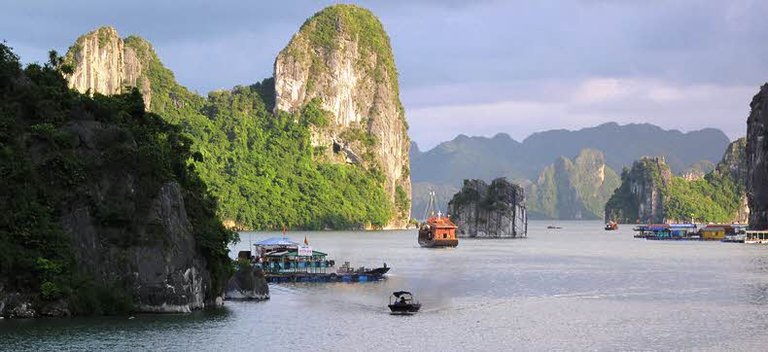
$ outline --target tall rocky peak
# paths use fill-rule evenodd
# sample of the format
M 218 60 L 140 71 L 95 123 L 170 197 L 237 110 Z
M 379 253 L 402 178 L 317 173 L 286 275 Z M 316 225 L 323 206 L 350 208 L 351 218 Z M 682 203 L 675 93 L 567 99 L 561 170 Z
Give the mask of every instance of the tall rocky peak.
M 748 203 L 751 210 L 749 220 L 750 227 L 754 229 L 768 229 L 768 83 L 762 86 L 750 104 L 751 110 L 747 123 L 746 152 Z
M 578 156 L 572 160 L 564 157 L 557 158 L 555 162 L 543 170 L 538 179 L 537 183 L 529 186 L 530 201 L 529 206 L 532 217 L 542 218 L 575 219 L 601 219 L 605 203 L 613 192 L 619 185 L 619 177 L 613 170 L 606 166 L 604 154 L 598 150 L 586 148 L 580 151 Z
M 105 26 L 97 29 L 78 38 L 65 55 L 64 63 L 73 67 L 73 74 L 64 75 L 70 87 L 82 93 L 112 95 L 122 93 L 136 87 L 142 94 L 146 110 L 162 114 L 167 120 L 174 120 L 186 106 L 199 107 L 203 99 L 177 83 L 172 72 L 163 65 L 149 42 L 138 36 L 129 36 L 122 39 L 114 27 Z
M 747 140 L 745 136 L 729 144 L 725 152 L 722 160 L 720 161 L 712 172 L 710 178 L 721 178 L 728 177 L 735 185 L 735 189 L 740 199 L 734 216 L 733 221 L 740 223 L 748 223 L 750 211 L 747 189 L 747 184 L 749 172 L 748 165 L 748 160 L 746 156 Z
M 671 182 L 673 176 L 663 157 L 645 157 L 633 163 L 631 169 L 623 171 L 621 177 L 622 184 L 614 193 L 605 205 L 605 220 L 613 220 L 626 223 L 640 222 L 645 223 L 652 222 L 656 223 L 663 222 L 666 218 L 664 204 L 664 190 Z
M 716 166 L 714 171 L 722 175 L 729 175 L 734 180 L 740 184 L 744 185 L 746 183 L 748 172 L 747 160 L 746 156 L 747 138 L 743 137 L 729 144 L 724 154 L 722 159 Z
M 398 79 L 389 39 L 380 21 L 369 11 L 353 5 L 335 5 L 324 9 L 308 19 L 286 47 L 279 53 L 274 66 L 275 90 L 275 111 L 297 112 L 314 100 L 331 115 L 328 121 L 313 126 L 312 145 L 325 149 L 326 153 L 343 150 L 348 155 L 363 156 L 352 160 L 365 166 L 380 169 L 384 175 L 386 188 L 397 210 L 388 227 L 404 227 L 409 219 L 411 187 L 409 165 L 409 140 L 403 108 L 399 96 Z
M 70 87 L 82 93 L 86 92 L 112 95 L 121 93 L 128 87 L 138 87 L 142 93 L 147 110 L 151 105 L 151 85 L 146 74 L 148 64 L 140 59 L 149 55 L 145 52 L 138 52 L 139 47 L 135 45 L 126 45 L 126 41 L 120 37 L 115 28 L 106 26 L 99 28 L 78 38 L 72 47 L 70 47 L 65 57 L 65 63 L 72 65 L 74 70 L 72 74 L 66 77 Z M 151 46 L 147 45 L 142 49 L 152 51 Z

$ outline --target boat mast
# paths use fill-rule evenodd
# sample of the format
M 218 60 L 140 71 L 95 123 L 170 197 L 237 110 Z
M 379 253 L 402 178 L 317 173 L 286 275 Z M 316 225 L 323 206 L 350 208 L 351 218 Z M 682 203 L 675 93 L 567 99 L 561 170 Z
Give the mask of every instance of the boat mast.
M 423 219 L 426 221 L 429 217 L 434 216 L 434 215 L 436 208 L 436 201 L 435 199 L 436 195 L 435 191 L 431 190 L 429 192 L 429 199 L 425 208 L 424 213 Z

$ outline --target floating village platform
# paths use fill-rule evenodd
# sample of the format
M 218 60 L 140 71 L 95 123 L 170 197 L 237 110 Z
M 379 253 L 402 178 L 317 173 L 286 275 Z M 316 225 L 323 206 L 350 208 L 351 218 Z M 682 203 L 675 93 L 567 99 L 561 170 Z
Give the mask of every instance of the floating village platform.
M 633 230 L 638 233 L 633 236 L 636 238 L 643 238 L 649 240 L 695 241 L 709 241 L 738 242 L 743 243 L 746 236 L 746 225 L 738 224 L 708 224 L 699 229 L 696 224 L 650 224 L 648 225 L 637 225 Z
M 254 244 L 254 252 L 244 250 L 237 255 L 240 260 L 249 260 L 255 265 L 261 267 L 265 274 L 267 282 L 274 283 L 303 282 L 365 282 L 382 280 L 390 269 L 385 262 L 382 267 L 374 268 L 367 268 L 363 267 L 353 268 L 347 261 L 336 270 L 334 260 L 329 260 L 327 253 L 314 250 L 310 247 L 306 238 L 303 244 L 291 240 L 285 237 L 273 237 Z

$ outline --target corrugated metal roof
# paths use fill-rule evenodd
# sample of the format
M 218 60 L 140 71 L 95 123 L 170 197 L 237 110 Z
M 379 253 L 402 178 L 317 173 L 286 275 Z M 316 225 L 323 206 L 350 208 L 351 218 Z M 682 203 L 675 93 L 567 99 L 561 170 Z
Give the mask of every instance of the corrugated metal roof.
M 291 240 L 285 237 L 273 237 L 261 241 L 254 244 L 256 246 L 298 246 L 298 243 Z

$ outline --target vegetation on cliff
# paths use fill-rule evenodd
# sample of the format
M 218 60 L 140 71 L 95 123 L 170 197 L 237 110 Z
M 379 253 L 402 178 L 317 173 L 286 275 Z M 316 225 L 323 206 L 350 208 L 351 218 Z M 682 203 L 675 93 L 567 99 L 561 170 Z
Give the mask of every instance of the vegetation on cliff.
M 274 68 L 275 110 L 296 113 L 306 109 L 306 105 L 314 103 L 329 114 L 322 124 L 310 124 L 311 144 L 330 163 L 349 163 L 383 175 L 383 184 L 391 212 L 386 227 L 399 228 L 406 226 L 411 207 L 411 189 L 408 148 L 407 124 L 399 95 L 397 72 L 389 38 L 378 18 L 371 12 L 355 5 L 341 4 L 324 8 L 305 21 L 299 30 L 276 58 Z
M 606 166 L 603 153 L 593 149 L 583 149 L 573 161 L 562 156 L 542 171 L 536 184 L 532 184 L 527 188 L 528 198 L 527 206 L 530 218 L 573 219 L 600 219 L 603 215 L 605 203 L 619 185 L 619 177 L 610 167 Z
M 381 82 L 385 75 L 392 85 L 395 94 L 399 97 L 399 90 L 396 67 L 389 39 L 381 23 L 375 15 L 368 10 L 354 5 L 338 4 L 326 8 L 307 19 L 301 27 L 298 36 L 304 36 L 312 47 L 323 48 L 326 54 L 337 48 L 342 37 L 356 40 L 360 50 L 367 55 L 361 55 L 361 63 L 371 57 L 376 60 L 372 74 L 376 82 Z M 313 54 L 310 69 L 310 78 L 317 75 L 322 65 Z M 297 51 L 295 46 L 289 46 L 287 50 L 293 50 L 292 55 L 300 57 L 309 54 Z M 403 109 L 400 105 L 401 115 Z
M 176 181 L 181 187 L 185 206 L 199 252 L 206 260 L 212 283 L 207 294 L 211 298 L 220 293 L 231 269 L 227 246 L 236 235 L 224 229 L 213 212 L 217 205 L 188 161 L 192 158 L 189 139 L 182 135 L 179 128 L 167 123 L 157 115 L 145 112 L 142 98 L 137 90 L 111 97 L 99 95 L 91 97 L 70 90 L 56 67 L 66 72 L 70 70 L 52 51 L 50 62 L 43 66 L 33 64 L 22 69 L 18 59 L 7 46 L 0 44 L 0 180 L 0 282 L 0 290 L 31 295 L 41 301 L 65 300 L 74 314 L 111 313 L 131 309 L 132 301 L 125 277 L 102 281 L 88 274 L 75 258 L 74 240 L 63 230 L 62 215 L 76 208 L 93 215 L 102 228 L 121 228 L 125 236 L 111 237 L 106 231 L 100 241 L 116 248 L 127 248 L 143 241 L 132 226 L 139 222 L 164 184 Z M 136 181 L 132 199 L 113 200 L 106 194 L 96 195 L 91 190 L 99 188 L 106 175 L 130 173 Z M 94 151 L 71 131 L 79 124 L 99 125 L 110 132 L 110 148 Z M 80 155 L 83 149 L 98 153 L 101 164 Z M 149 227 L 154 240 L 162 240 L 163 231 L 151 231 Z
M 666 176 L 671 174 L 667 164 L 654 162 L 655 159 L 644 158 L 635 163 L 631 170 L 625 169 L 621 174 L 622 183 L 606 204 L 605 209 L 606 219 L 629 223 L 649 221 L 658 222 L 665 220 L 725 223 L 733 221 L 743 221 L 743 200 L 746 190 L 744 172 L 745 166 L 744 154 L 745 142 L 743 138 L 731 143 L 721 161 L 714 170 L 708 173 L 702 178 L 688 180 L 680 176 Z M 658 216 L 650 216 L 653 209 L 658 210 Z M 659 203 L 654 200 L 655 195 L 659 195 Z
M 152 102 L 149 109 L 170 124 L 178 127 L 182 135 L 190 140 L 190 149 L 194 156 L 189 162 L 217 199 L 219 217 L 238 228 L 267 230 L 285 227 L 306 229 L 380 227 L 386 224 L 396 206 L 402 208 L 402 200 L 395 204 L 389 200 L 384 189 L 381 170 L 374 168 L 358 168 L 353 165 L 328 162 L 310 143 L 311 127 L 327 124 L 329 118 L 316 102 L 310 102 L 295 113 L 273 113 L 275 103 L 274 80 L 270 78 L 249 86 L 237 86 L 231 89 L 211 92 L 207 98 L 201 97 L 177 83 L 172 72 L 163 65 L 149 43 L 142 38 L 131 36 L 124 40 L 125 46 L 135 52 L 143 69 L 142 74 L 151 89 Z M 67 63 L 74 64 L 76 44 L 67 55 Z
M 324 119 L 322 112 L 312 105 L 295 114 L 280 113 L 275 115 L 268 110 L 272 79 L 248 87 L 236 87 L 232 90 L 212 92 L 203 108 L 207 116 L 202 119 L 186 119 L 182 124 L 194 141 L 192 149 L 201 157 L 196 164 L 216 195 L 221 199 L 220 215 L 248 228 L 265 229 L 278 229 L 284 226 L 308 229 L 337 228 L 357 228 L 364 225 L 383 226 L 390 216 L 391 207 L 381 185 L 383 176 L 376 170 L 366 170 L 352 165 L 328 163 L 316 160 L 310 141 L 310 125 Z

